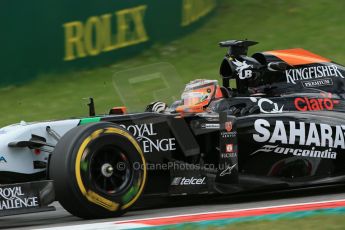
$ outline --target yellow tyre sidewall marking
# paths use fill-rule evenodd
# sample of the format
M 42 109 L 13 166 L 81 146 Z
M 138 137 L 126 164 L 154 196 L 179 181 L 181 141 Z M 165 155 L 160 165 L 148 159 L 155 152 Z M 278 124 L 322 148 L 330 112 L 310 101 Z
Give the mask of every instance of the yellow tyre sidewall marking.
M 138 152 L 140 156 L 143 163 L 143 179 L 139 190 L 135 197 L 130 201 L 126 204 L 121 207 L 121 209 L 125 209 L 131 206 L 140 196 L 144 188 L 146 180 L 146 162 L 141 148 L 133 137 L 125 131 L 118 128 L 112 128 L 100 129 L 95 131 L 88 137 L 83 141 L 77 153 L 75 165 L 75 173 L 78 186 L 81 192 L 89 201 L 105 208 L 111 211 L 117 211 L 119 204 L 105 198 L 90 190 L 86 191 L 86 189 L 84 185 L 81 177 L 80 166 L 82 156 L 88 144 L 102 133 L 114 133 L 123 136 L 129 140 L 134 146 Z

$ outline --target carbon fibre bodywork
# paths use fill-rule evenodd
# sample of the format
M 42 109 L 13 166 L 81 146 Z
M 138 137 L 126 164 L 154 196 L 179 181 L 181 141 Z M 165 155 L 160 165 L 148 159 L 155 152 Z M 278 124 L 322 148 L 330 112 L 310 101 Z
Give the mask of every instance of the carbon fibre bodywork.
M 28 123 L 24 122 L 0 129 L 0 183 L 31 182 L 35 180 L 48 181 L 49 159 L 60 139 L 73 128 L 91 123 L 108 122 L 118 125 L 119 129 L 127 131 L 138 141 L 148 165 L 131 165 L 132 169 L 143 166 L 147 172 L 147 181 L 144 191 L 144 195 L 227 194 L 251 191 L 284 189 L 345 183 L 345 72 L 344 67 L 329 60 L 301 49 L 273 51 L 258 53 L 251 57 L 247 56 L 247 47 L 256 43 L 247 41 L 231 41 L 220 44 L 230 49 L 222 61 L 220 72 L 223 82 L 223 97 L 214 99 L 203 108 L 203 112 L 178 113 L 173 111 L 112 115 L 103 115 L 86 118 L 46 122 Z M 0 191 L 0 210 L 5 209 L 4 202 L 10 198 Z M 10 190 L 13 194 L 22 194 L 21 189 Z M 111 165 L 111 171 L 120 165 Z M 229 82 L 235 81 L 237 88 Z M 34 196 L 40 198 L 36 190 Z

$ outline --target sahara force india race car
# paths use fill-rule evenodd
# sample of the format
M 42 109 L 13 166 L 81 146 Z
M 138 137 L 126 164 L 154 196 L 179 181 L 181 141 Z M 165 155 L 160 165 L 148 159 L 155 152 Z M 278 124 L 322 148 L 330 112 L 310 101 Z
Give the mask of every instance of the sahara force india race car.
M 4 215 L 51 210 L 50 204 L 56 200 L 73 215 L 84 218 L 100 218 L 120 216 L 141 199 L 151 195 L 168 196 L 200 194 L 231 194 L 247 192 L 281 190 L 339 184 L 345 183 L 345 144 L 344 140 L 345 122 L 344 112 L 345 82 L 345 67 L 303 49 L 278 50 L 256 53 L 250 57 L 246 55 L 248 47 L 257 43 L 245 40 L 232 40 L 219 43 L 221 47 L 229 48 L 220 66 L 222 85 L 218 85 L 216 80 L 196 80 L 187 84 L 180 100 L 169 106 L 162 102 L 153 102 L 142 113 L 126 114 L 121 106 L 113 108 L 108 115 L 94 116 L 94 104 L 90 102 L 90 117 L 78 119 L 15 124 L 0 129 L 0 215 Z

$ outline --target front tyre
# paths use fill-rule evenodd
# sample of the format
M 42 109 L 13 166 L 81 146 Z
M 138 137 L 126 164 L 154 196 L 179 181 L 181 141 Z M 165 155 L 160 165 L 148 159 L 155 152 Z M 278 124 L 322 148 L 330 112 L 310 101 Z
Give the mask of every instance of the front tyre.
M 94 218 L 102 218 L 113 217 L 121 215 L 131 206 L 135 203 L 142 193 L 146 182 L 146 164 L 143 153 L 140 146 L 134 137 L 126 130 L 114 124 L 105 122 L 100 122 L 74 128 L 64 135 L 59 141 L 55 148 L 50 161 L 49 174 L 54 183 L 56 198 L 67 211 L 76 216 L 87 219 Z

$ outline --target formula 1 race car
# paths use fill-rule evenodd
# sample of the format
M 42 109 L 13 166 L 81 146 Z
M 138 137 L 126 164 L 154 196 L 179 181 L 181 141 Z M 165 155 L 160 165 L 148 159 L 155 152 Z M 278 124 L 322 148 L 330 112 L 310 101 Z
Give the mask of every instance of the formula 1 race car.
M 48 205 L 56 200 L 73 215 L 84 218 L 101 218 L 119 216 L 125 212 L 139 200 L 151 195 L 166 196 L 197 194 L 231 194 L 245 192 L 265 191 L 339 184 L 345 183 L 345 114 L 345 67 L 303 49 L 278 50 L 256 53 L 250 57 L 246 55 L 248 48 L 257 42 L 242 40 L 232 40 L 219 43 L 221 47 L 229 48 L 220 66 L 222 86 L 215 80 L 198 79 L 187 84 L 180 100 L 169 106 L 162 102 L 155 102 L 147 106 L 144 113 L 125 114 L 125 107 L 115 107 L 106 115 L 94 115 L 93 100 L 90 104 L 90 117 L 86 118 L 15 124 L 0 129 L 0 215 L 34 212 L 51 209 Z

